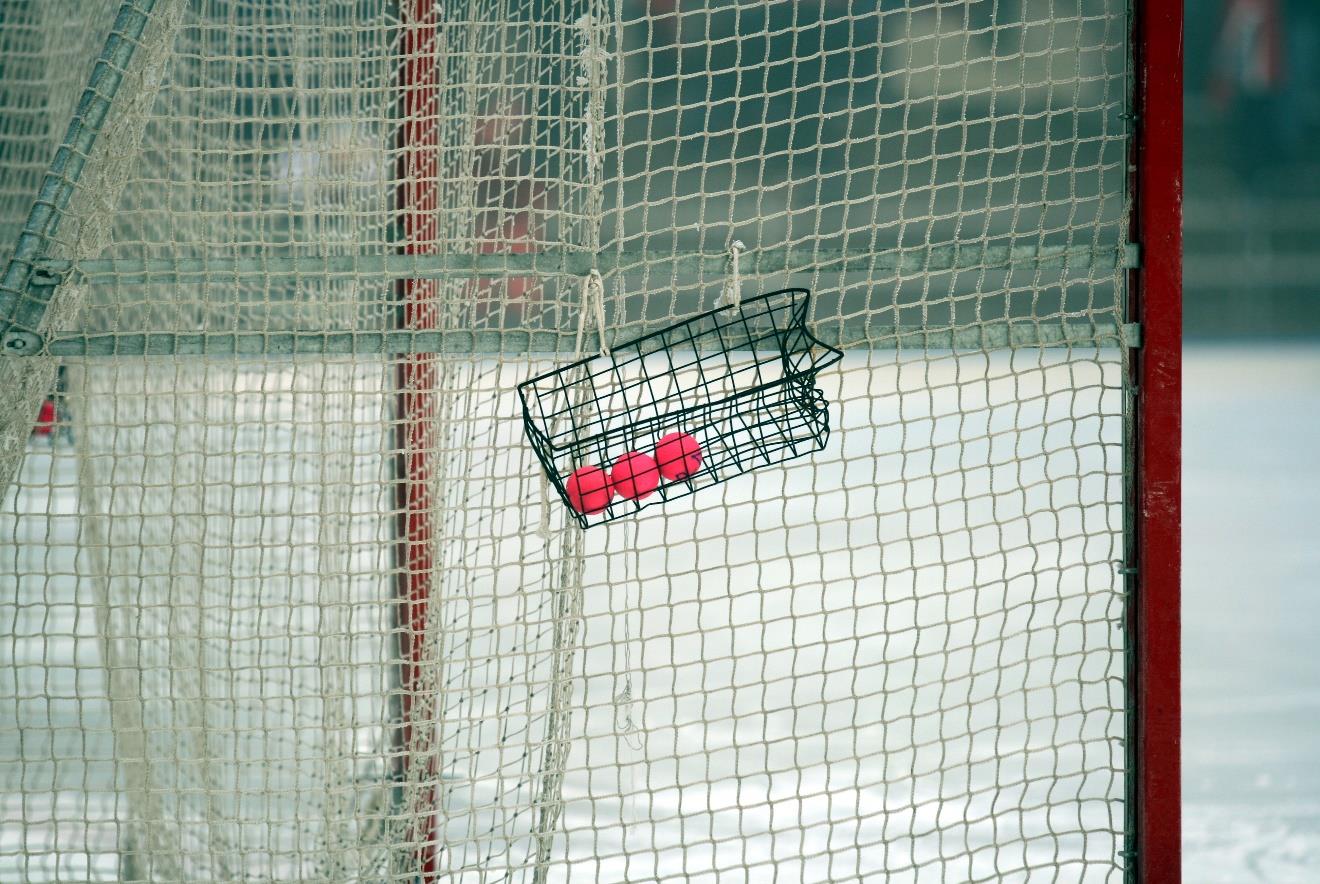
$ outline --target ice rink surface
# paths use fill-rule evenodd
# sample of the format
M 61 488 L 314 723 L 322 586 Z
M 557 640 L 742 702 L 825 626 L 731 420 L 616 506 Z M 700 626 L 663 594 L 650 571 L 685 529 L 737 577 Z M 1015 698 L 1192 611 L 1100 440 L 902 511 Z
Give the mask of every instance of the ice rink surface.
M 1200 884 L 1320 882 L 1320 347 L 1303 345 L 1204 346 L 1190 347 L 1185 358 L 1183 660 L 1184 694 L 1184 881 Z
M 1191 882 L 1298 882 L 1320 880 L 1320 665 L 1315 664 L 1320 637 L 1320 542 L 1315 541 L 1320 514 L 1320 347 L 1193 347 L 1186 358 L 1184 665 L 1185 880 Z M 17 572 L 48 575 L 5 604 L 0 667 L 4 696 L 33 698 L 8 711 L 26 725 L 21 765 L 0 761 L 5 790 L 0 807 L 6 819 L 87 820 L 83 826 L 0 825 L 0 880 L 114 880 L 115 817 L 127 815 L 114 788 L 111 739 L 104 726 L 81 731 L 76 722 L 104 721 L 103 701 L 81 699 L 106 694 L 97 678 L 95 625 L 72 564 L 50 550 L 76 544 L 75 495 L 25 500 L 23 510 L 47 515 L 5 527 L 18 533 Z M 37 446 L 25 470 L 60 472 L 59 486 L 72 487 L 74 458 Z M 611 812 L 638 822 L 656 811 L 633 800 Z M 583 824 L 570 802 L 565 822 L 570 833 Z M 54 867 L 52 854 L 40 855 L 57 844 L 64 865 Z M 825 771 L 824 756 L 808 765 L 808 773 Z M 567 798 L 587 786 L 570 777 Z M 616 685 L 600 684 L 604 708 Z M 23 530 L 46 532 L 23 545 Z M 588 634 L 595 605 L 587 600 Z

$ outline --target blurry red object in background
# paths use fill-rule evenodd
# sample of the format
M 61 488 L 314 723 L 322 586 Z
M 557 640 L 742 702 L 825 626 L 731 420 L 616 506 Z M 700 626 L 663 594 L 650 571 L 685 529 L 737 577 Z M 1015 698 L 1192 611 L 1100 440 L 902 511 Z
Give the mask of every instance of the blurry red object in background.
M 33 435 L 47 436 L 52 433 L 56 419 L 56 411 L 54 402 L 48 398 L 41 403 L 36 423 L 33 429 Z

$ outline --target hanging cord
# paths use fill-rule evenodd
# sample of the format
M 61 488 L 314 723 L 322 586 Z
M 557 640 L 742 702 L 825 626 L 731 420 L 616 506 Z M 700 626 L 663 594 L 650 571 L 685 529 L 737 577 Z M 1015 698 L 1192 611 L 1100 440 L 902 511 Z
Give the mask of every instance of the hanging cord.
M 737 308 L 741 306 L 742 294 L 741 257 L 747 246 L 740 240 L 732 239 L 728 248 L 730 269 L 722 299 L 725 304 Z
M 623 614 L 624 635 L 623 640 L 623 686 L 614 696 L 616 734 L 633 750 L 640 751 L 643 747 L 640 729 L 634 717 L 635 698 L 633 694 L 633 677 L 631 616 L 634 610 L 640 612 L 642 601 L 640 569 L 639 532 L 636 516 L 629 520 L 631 527 L 631 542 L 625 543 L 623 557 L 625 568 L 625 596 Z
M 606 338 L 606 325 L 604 304 L 605 296 L 602 276 L 597 269 L 592 269 L 582 280 L 579 304 L 579 322 L 575 345 L 575 359 L 581 359 L 584 354 L 588 325 L 594 321 L 599 339 L 599 356 L 610 356 L 610 351 Z M 540 496 L 541 512 L 536 534 L 545 544 L 554 536 L 550 523 L 551 498 L 548 481 L 540 484 Z M 552 435 L 558 431 L 557 419 L 551 426 Z
M 600 250 L 600 224 L 604 214 L 605 113 L 610 61 L 607 45 L 611 24 L 610 17 L 589 11 L 573 22 L 577 32 L 578 46 L 576 85 L 586 87 L 582 134 L 585 168 L 581 170 L 586 188 L 586 204 L 579 230 L 580 242 L 594 259 Z M 599 355 L 608 356 L 610 351 L 606 343 L 603 281 L 599 269 L 593 268 L 582 281 L 579 324 L 574 359 L 582 359 L 588 316 L 594 316 L 600 340 Z M 552 536 L 549 513 L 551 504 L 548 484 L 541 483 L 541 518 L 536 534 L 547 544 Z
M 540 517 L 536 535 L 547 546 L 554 535 L 550 525 L 550 511 L 552 503 L 549 491 L 549 481 L 540 481 Z
M 583 243 L 593 256 L 599 251 L 599 226 L 604 214 L 604 166 L 606 146 L 605 114 L 609 59 L 600 22 L 589 13 L 576 20 L 580 43 L 576 83 L 587 88 L 583 135 L 586 185 L 586 205 Z

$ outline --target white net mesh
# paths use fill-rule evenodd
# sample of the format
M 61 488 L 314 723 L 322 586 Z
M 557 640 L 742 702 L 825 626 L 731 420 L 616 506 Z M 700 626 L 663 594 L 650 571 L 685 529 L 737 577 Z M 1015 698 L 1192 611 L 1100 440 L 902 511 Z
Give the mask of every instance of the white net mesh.
M 25 260 L 59 277 L 48 310 L 33 314 L 31 289 L 5 289 L 53 355 L 2 357 L 13 400 L 0 419 L 15 444 L 0 523 L 0 722 L 0 879 L 28 881 L 1121 880 L 1128 862 L 1124 600 L 1127 362 L 1122 344 L 1128 83 L 1127 5 L 1107 0 L 1003 0 L 990 4 L 481 0 L 160 0 L 151 11 L 73 196 Z M 601 271 L 606 343 L 681 321 L 726 299 L 794 285 L 813 290 L 811 330 L 846 353 L 821 379 L 835 429 L 826 449 L 583 533 L 550 490 L 524 435 L 516 384 L 601 345 L 582 279 Z M 11 250 L 108 33 L 119 4 L 0 0 L 4 250 Z M 49 390 L 58 420 L 31 427 Z

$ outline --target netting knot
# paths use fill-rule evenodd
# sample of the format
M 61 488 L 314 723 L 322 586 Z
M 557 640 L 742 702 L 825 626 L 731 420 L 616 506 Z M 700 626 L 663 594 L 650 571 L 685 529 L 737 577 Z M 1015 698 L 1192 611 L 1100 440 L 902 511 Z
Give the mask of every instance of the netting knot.
M 622 738 L 627 745 L 636 750 L 642 748 L 640 729 L 633 715 L 633 709 L 635 702 L 632 692 L 631 672 L 625 678 L 624 686 L 612 699 L 615 709 L 615 730 L 617 735 Z

